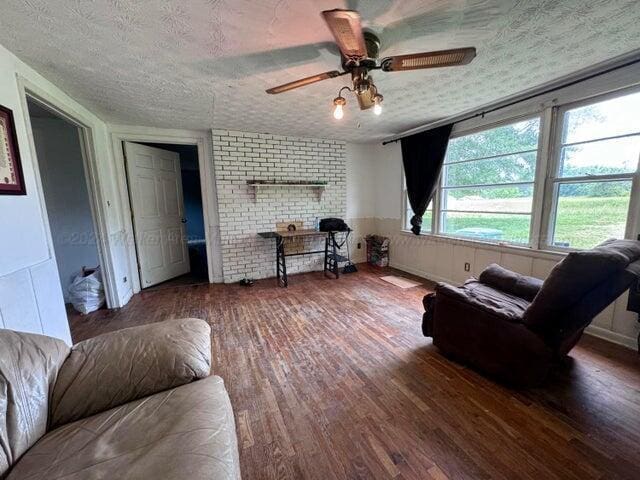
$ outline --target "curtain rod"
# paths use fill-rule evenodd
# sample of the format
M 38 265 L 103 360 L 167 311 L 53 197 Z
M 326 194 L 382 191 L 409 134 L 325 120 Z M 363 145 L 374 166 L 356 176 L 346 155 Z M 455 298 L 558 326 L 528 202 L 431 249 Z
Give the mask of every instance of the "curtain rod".
M 497 102 L 490 106 L 473 111 L 473 113 L 461 114 L 433 122 L 422 127 L 417 127 L 408 131 L 393 139 L 382 142 L 382 145 L 398 142 L 403 138 L 413 134 L 428 130 L 444 124 L 453 123 L 458 123 L 485 115 L 552 92 L 575 85 L 629 66 L 640 63 L 640 50 L 637 50 L 607 63 L 595 71 L 593 67 L 589 69 L 592 73 L 573 73 L 569 77 L 580 76 L 571 80 L 558 80 L 550 82 L 554 85 L 547 87 L 539 87 L 528 94 L 518 94 L 510 100 L 505 99 Z

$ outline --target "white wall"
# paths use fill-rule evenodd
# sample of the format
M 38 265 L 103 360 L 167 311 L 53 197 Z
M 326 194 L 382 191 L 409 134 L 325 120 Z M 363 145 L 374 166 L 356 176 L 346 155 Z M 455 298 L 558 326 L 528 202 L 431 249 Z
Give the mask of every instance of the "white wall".
M 377 196 L 376 171 L 374 164 L 377 154 L 378 144 L 347 144 L 346 149 L 347 181 L 346 195 L 347 200 L 346 221 L 353 230 L 350 242 L 351 260 L 356 263 L 366 261 L 366 245 L 365 236 L 375 232 L 376 200 Z
M 62 293 L 40 185 L 36 177 L 37 161 L 33 153 L 25 99 L 21 94 L 19 80 L 33 92 L 60 106 L 75 117 L 81 117 L 92 130 L 98 169 L 96 180 L 98 190 L 105 213 L 109 239 L 114 247 L 108 261 L 113 262 L 115 275 L 120 279 L 116 295 L 120 296 L 124 286 L 123 278 L 129 273 L 118 264 L 120 244 L 117 237 L 122 219 L 117 198 L 114 194 L 115 177 L 108 151 L 108 139 L 106 125 L 96 117 L 5 49 L 0 46 L 0 103 L 13 111 L 27 192 L 27 196 L 0 196 L 0 216 L 2 227 L 0 240 L 0 283 L 0 326 L 16 330 L 47 334 L 71 342 Z
M 30 153 L 22 102 L 19 95 L 15 74 L 22 65 L 15 57 L 0 47 L 0 103 L 13 111 L 27 192 L 27 196 L 0 196 L 0 212 L 2 227 L 0 238 L 0 270 L 0 318 L 2 327 L 36 333 L 42 333 L 58 337 L 70 343 L 70 335 L 55 263 L 50 252 L 43 212 L 34 174 L 34 161 Z
M 402 172 L 402 159 L 399 143 L 388 144 L 384 146 L 378 142 L 372 149 L 372 157 L 375 167 L 375 179 L 376 191 L 375 206 L 376 218 L 384 219 L 389 218 L 395 219 L 399 217 L 401 210 L 403 181 Z
M 351 143 L 346 145 L 347 179 L 347 205 L 346 210 L 347 214 L 347 218 L 370 218 L 375 217 L 375 202 L 376 198 L 375 187 L 376 172 L 373 166 L 377 148 L 377 144 L 355 144 Z
M 32 118 L 31 122 L 41 176 L 54 249 L 64 298 L 68 304 L 68 289 L 73 279 L 81 270 L 83 266 L 94 267 L 100 264 L 84 169 L 82 152 L 77 128 L 61 119 L 49 118 Z

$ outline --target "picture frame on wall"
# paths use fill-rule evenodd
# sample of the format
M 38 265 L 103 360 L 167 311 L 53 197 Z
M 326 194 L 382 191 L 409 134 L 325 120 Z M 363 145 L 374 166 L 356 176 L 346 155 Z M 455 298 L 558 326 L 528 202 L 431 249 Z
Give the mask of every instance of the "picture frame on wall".
M 12 110 L 0 105 L 0 195 L 26 195 L 26 191 L 17 138 L 14 119 Z

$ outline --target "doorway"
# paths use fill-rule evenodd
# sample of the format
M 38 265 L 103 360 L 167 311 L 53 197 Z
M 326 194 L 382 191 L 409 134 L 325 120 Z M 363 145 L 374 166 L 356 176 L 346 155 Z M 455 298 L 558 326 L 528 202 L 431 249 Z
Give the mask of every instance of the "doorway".
M 75 304 L 77 309 L 91 308 L 105 305 L 105 286 L 100 273 L 95 273 L 95 269 L 102 266 L 101 253 L 98 245 L 95 220 L 92 207 L 88 177 L 86 168 L 85 149 L 81 128 L 56 113 L 39 102 L 27 97 L 28 111 L 38 163 L 40 177 L 53 248 L 63 295 L 67 310 L 71 314 L 71 303 Z M 94 295 L 90 298 L 85 295 L 83 302 L 75 292 L 79 287 L 73 283 L 93 272 L 91 283 Z
M 207 248 L 205 237 L 205 222 L 197 145 L 138 142 L 123 142 L 128 186 L 141 288 L 145 291 L 209 283 Z

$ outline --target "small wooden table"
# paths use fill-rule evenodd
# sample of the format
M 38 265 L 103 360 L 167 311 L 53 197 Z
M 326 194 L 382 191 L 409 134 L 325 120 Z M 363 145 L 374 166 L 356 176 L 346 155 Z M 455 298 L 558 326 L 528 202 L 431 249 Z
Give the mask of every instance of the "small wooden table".
M 286 264 L 286 257 L 316 254 L 324 253 L 324 273 L 330 272 L 337 278 L 339 278 L 339 263 L 347 260 L 347 258 L 338 254 L 338 249 L 335 238 L 335 231 L 326 232 L 309 229 L 301 229 L 303 230 L 285 231 L 259 232 L 258 235 L 263 238 L 271 238 L 275 239 L 276 247 L 276 269 L 278 285 L 285 288 L 288 286 L 288 282 Z M 286 254 L 284 247 L 286 238 L 301 238 L 303 237 L 309 238 L 314 237 L 325 238 L 325 246 L 324 250 L 306 251 Z M 351 232 L 348 230 L 347 235 Z

